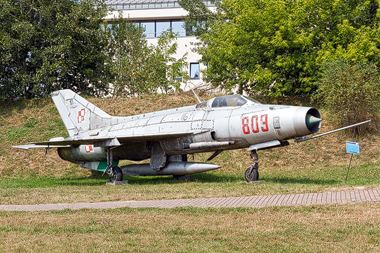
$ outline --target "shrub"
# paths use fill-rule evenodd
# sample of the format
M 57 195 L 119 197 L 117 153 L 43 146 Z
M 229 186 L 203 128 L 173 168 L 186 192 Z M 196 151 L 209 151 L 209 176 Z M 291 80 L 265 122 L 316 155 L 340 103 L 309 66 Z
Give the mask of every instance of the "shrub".
M 370 129 L 376 129 L 378 119 L 380 92 L 380 76 L 376 65 L 369 63 L 352 63 L 341 61 L 328 61 L 324 63 L 323 70 L 323 75 L 319 84 L 319 89 L 314 98 L 325 105 L 329 112 L 332 122 L 341 126 L 353 124 L 370 119 L 372 119 L 371 125 L 365 124 L 359 128 L 351 129 L 351 132 L 362 133 Z

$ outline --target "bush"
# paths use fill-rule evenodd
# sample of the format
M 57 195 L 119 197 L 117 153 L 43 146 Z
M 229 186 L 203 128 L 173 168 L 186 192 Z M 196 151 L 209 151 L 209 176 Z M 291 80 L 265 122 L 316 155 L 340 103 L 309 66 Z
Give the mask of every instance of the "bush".
M 366 63 L 350 63 L 346 61 L 329 61 L 324 63 L 323 70 L 323 77 L 321 78 L 318 91 L 314 98 L 325 105 L 329 111 L 332 122 L 340 126 L 353 124 L 367 120 L 372 119 L 371 125 L 367 124 L 355 129 L 351 129 L 351 132 L 358 133 L 362 133 L 371 129 L 376 129 L 378 121 L 379 104 L 380 94 L 380 76 L 377 68 L 374 64 Z

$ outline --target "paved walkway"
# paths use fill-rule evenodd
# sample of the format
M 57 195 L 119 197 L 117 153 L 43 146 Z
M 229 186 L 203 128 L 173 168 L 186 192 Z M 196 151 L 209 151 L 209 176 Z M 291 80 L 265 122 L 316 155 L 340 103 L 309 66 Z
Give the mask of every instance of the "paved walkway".
M 244 197 L 211 198 L 191 199 L 158 200 L 146 201 L 126 201 L 112 202 L 90 203 L 58 204 L 21 205 L 0 205 L 0 211 L 47 211 L 52 210 L 75 209 L 93 208 L 98 209 L 127 207 L 136 208 L 148 207 L 163 208 L 186 207 L 245 207 L 283 206 L 315 205 L 330 204 L 340 204 L 352 202 L 380 202 L 380 189 L 376 189 L 374 190 L 342 191 L 338 192 L 313 193 L 301 194 L 279 195 L 252 196 Z

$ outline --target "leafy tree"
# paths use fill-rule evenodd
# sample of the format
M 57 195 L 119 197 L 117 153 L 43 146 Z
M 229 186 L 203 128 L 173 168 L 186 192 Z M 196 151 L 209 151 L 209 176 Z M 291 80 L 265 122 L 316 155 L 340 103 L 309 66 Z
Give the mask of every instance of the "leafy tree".
M 211 0 L 210 3 L 214 4 L 216 8 L 216 11 L 213 11 L 208 8 L 207 7 L 202 0 L 180 0 L 178 1 L 182 8 L 189 11 L 187 16 L 185 18 L 185 23 L 186 29 L 188 34 L 196 36 L 200 36 L 205 33 L 208 32 L 211 27 L 219 20 L 223 20 L 223 14 L 222 16 L 223 9 L 220 5 L 221 1 L 219 0 Z
M 201 42 L 199 52 L 202 56 L 202 60 L 208 67 L 205 73 L 207 80 L 225 89 L 239 88 L 239 92 L 258 93 L 268 94 L 274 97 L 281 95 L 300 94 L 309 94 L 315 91 L 322 66 L 325 60 L 330 58 L 380 62 L 378 48 L 380 36 L 378 26 L 379 20 L 377 11 L 379 7 L 378 1 L 370 0 L 347 1 L 343 0 L 297 0 L 293 1 L 277 0 L 232 0 L 216 1 L 216 11 L 207 10 L 200 0 L 179 0 L 180 4 L 190 13 L 187 19 L 188 29 L 192 29 L 194 34 L 198 36 Z
M 365 63 L 358 63 L 354 64 L 350 63 L 346 60 L 331 60 L 325 62 L 323 66 L 324 74 L 320 81 L 319 91 L 313 98 L 323 103 L 330 111 L 330 116 L 334 121 L 340 125 L 347 125 L 357 123 L 371 118 L 373 122 L 372 126 L 376 126 L 378 122 L 378 113 L 380 109 L 380 74 L 377 67 L 373 64 Z M 364 126 L 368 128 L 368 124 Z
M 114 20 L 107 28 L 108 33 L 112 36 L 109 46 L 107 50 L 111 56 L 112 62 L 109 63 L 113 77 L 112 82 L 113 96 L 130 96 L 155 93 L 159 90 L 166 93 L 171 91 L 180 89 L 180 80 L 175 78 L 181 76 L 186 76 L 182 71 L 182 67 L 186 66 L 186 54 L 179 59 L 173 58 L 177 50 L 177 43 L 175 42 L 176 36 L 170 31 L 165 32 L 160 36 L 156 45 L 149 45 L 144 34 L 144 28 L 137 23 L 130 22 L 122 17 L 119 12 L 119 18 Z
M 157 66 L 154 71 L 151 75 L 152 79 L 156 82 L 159 90 L 166 93 L 180 90 L 181 82 L 186 82 L 189 78 L 189 77 L 186 71 L 182 71 L 187 67 L 187 52 L 181 57 L 177 60 L 174 56 L 177 52 L 178 44 L 175 42 L 176 38 L 176 34 L 175 34 L 169 30 L 162 33 L 159 38 L 156 46 L 153 47 L 152 63 Z
M 79 1 L 73 0 L 50 1 L 44 0 L 23 0 L 19 1 L 11 0 L 0 0 L 0 98 L 13 98 L 24 97 L 29 98 L 42 96 L 54 90 L 65 88 L 70 88 L 78 92 L 94 94 L 98 94 L 108 86 L 107 78 L 108 76 L 107 65 L 104 64 L 108 56 L 104 53 L 103 49 L 108 42 L 107 34 L 103 32 L 100 25 L 103 18 L 107 13 L 108 7 L 102 0 L 83 0 Z

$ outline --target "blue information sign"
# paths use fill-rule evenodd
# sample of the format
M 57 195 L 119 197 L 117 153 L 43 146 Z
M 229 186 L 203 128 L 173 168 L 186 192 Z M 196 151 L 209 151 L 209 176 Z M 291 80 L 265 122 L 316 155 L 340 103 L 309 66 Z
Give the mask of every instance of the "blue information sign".
M 359 154 L 359 143 L 346 141 L 346 152 L 349 153 L 355 154 Z

